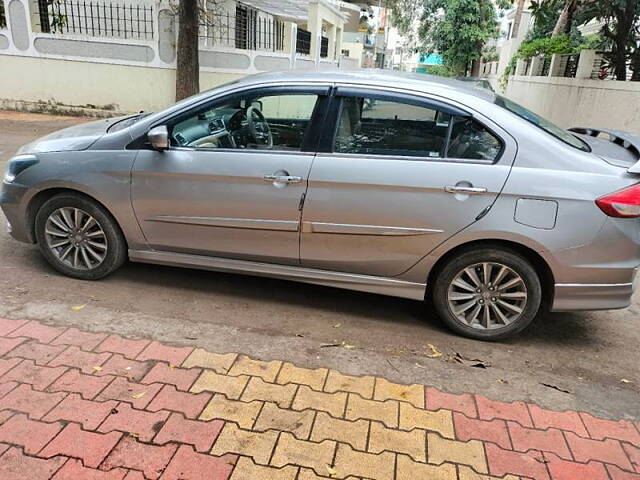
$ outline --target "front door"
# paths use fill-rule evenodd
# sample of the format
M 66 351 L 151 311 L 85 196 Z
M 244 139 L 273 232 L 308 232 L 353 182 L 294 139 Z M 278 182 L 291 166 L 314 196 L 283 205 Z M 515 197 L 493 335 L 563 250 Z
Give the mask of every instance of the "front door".
M 234 94 L 168 120 L 166 124 L 170 133 L 171 147 L 165 151 L 141 150 L 136 159 L 132 174 L 132 191 L 133 207 L 149 246 L 157 250 L 215 256 L 295 265 L 299 265 L 299 233 L 301 200 L 306 188 L 314 151 L 308 140 L 316 106 L 327 92 L 293 88 L 288 91 L 284 88 L 252 90 Z
M 493 124 L 491 130 L 464 110 L 438 101 L 406 95 L 337 87 L 339 107 L 333 108 L 336 128 L 322 144 L 327 153 L 318 153 L 312 168 L 304 210 L 301 239 L 301 263 L 305 267 L 389 277 L 401 275 L 442 242 L 472 223 L 490 207 L 503 187 L 515 157 L 516 147 L 512 139 Z

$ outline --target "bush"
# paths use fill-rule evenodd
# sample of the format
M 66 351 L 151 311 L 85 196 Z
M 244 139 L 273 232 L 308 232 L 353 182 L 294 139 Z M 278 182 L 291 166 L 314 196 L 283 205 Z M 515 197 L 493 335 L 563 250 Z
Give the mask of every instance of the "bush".
M 504 90 L 508 84 L 509 76 L 515 72 L 516 66 L 519 60 L 528 60 L 536 56 L 541 55 L 547 56 L 557 54 L 573 53 L 581 49 L 574 46 L 569 36 L 565 34 L 554 37 L 539 38 L 527 42 L 523 42 L 516 53 L 511 59 L 505 70 L 500 82 L 500 86 Z

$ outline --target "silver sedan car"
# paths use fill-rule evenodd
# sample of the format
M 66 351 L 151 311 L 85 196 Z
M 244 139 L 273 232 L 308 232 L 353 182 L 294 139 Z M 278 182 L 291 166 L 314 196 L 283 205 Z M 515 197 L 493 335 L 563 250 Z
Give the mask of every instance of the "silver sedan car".
M 479 339 L 500 339 L 523 331 L 542 309 L 555 311 L 623 308 L 629 306 L 640 253 L 640 138 L 629 133 L 582 128 L 567 132 L 498 94 L 457 81 L 417 75 L 365 71 L 349 72 L 263 74 L 246 78 L 191 97 L 163 111 L 89 123 L 62 130 L 24 146 L 7 165 L 0 201 L 15 240 L 37 244 L 50 265 L 67 276 L 89 280 L 100 279 L 130 261 L 268 276 L 420 300 L 431 300 L 443 322 L 460 334 Z

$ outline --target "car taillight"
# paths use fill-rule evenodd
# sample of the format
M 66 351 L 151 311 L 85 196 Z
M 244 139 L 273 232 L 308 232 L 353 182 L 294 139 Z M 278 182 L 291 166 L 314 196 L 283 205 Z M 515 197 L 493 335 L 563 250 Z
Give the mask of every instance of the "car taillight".
M 596 203 L 603 212 L 609 216 L 620 218 L 635 218 L 640 217 L 640 183 L 627 188 L 604 196 L 597 199 Z

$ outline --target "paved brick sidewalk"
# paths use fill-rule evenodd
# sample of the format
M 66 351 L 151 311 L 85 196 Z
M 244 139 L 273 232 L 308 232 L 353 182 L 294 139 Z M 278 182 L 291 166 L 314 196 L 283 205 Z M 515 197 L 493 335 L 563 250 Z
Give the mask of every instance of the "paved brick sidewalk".
M 309 370 L 278 361 L 265 362 L 234 354 L 215 354 L 203 350 L 47 326 L 39 322 L 0 319 L 0 479 L 111 480 L 271 479 L 312 480 L 322 478 L 472 480 L 505 479 L 601 480 L 640 480 L 640 422 L 602 420 L 579 412 L 554 412 L 523 402 L 503 403 L 477 395 L 453 395 L 420 385 L 398 385 L 381 378 L 348 376 L 328 369 Z

